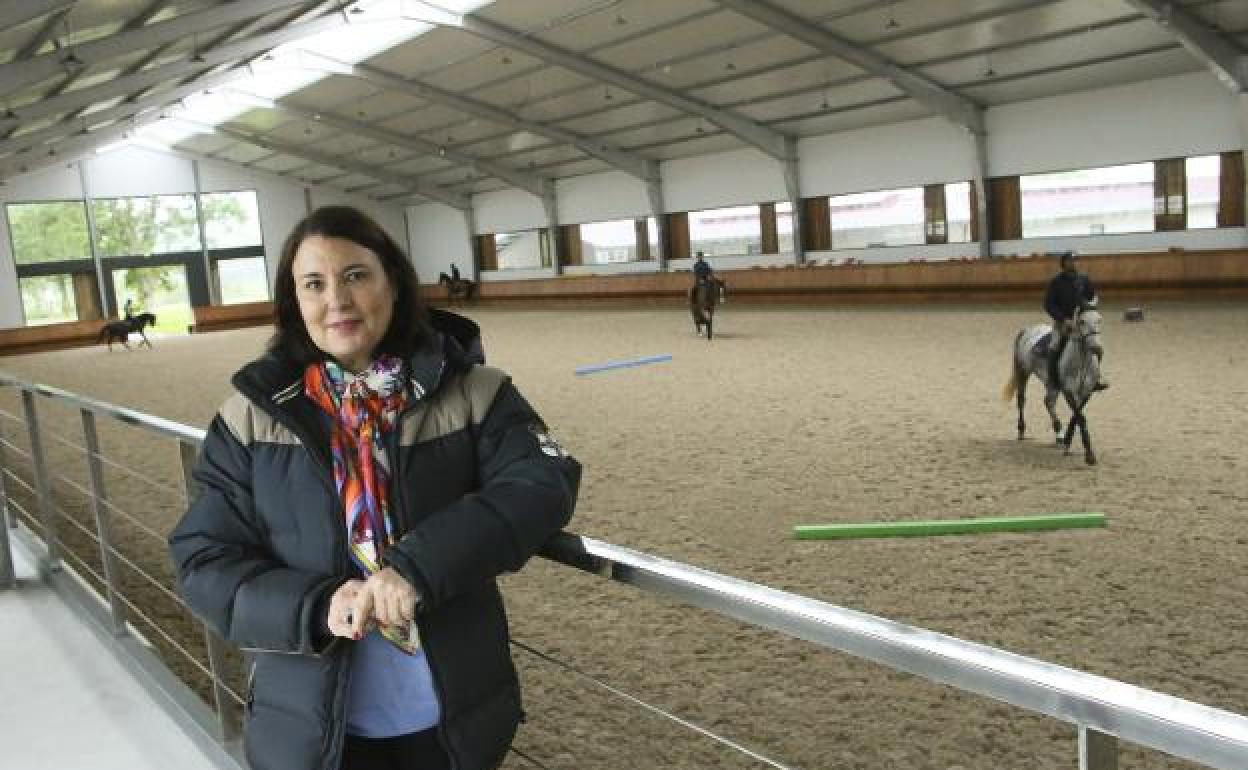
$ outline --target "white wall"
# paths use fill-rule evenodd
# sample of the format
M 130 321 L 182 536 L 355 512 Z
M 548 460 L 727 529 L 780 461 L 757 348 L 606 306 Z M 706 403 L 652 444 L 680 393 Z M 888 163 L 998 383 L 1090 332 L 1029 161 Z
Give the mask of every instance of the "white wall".
M 1234 96 L 1210 74 L 1202 72 L 1116 87 L 1082 92 L 1002 106 L 987 111 L 989 176 L 997 176 L 1086 168 L 1242 149 L 1244 140 L 1239 128 Z
M 547 227 L 546 214 L 540 199 L 532 194 L 516 189 L 505 189 L 493 192 L 483 193 L 472 197 L 472 203 L 475 213 L 475 234 L 510 232 Z
M 662 162 L 661 166 L 665 203 L 668 212 L 688 211 L 744 204 L 778 201 L 787 199 L 781 164 L 756 149 L 742 149 L 728 152 Z
M 470 277 L 473 269 L 472 250 L 465 219 L 462 212 L 440 203 L 409 207 L 407 213 L 408 241 L 412 245 L 411 258 L 422 283 L 432 283 L 441 272 L 450 272 L 450 264 L 454 263 L 464 277 Z
M 193 156 L 129 145 L 84 160 L 89 193 L 95 198 L 160 194 L 194 193 Z M 271 283 L 285 238 L 306 212 L 304 186 L 282 177 L 231 163 L 199 159 L 201 184 L 203 192 L 256 190 L 269 279 Z M 8 203 L 56 200 L 80 200 L 84 197 L 76 165 L 60 164 L 12 178 L 0 191 L 0 207 Z M 312 188 L 313 205 L 338 204 L 354 205 L 372 215 L 398 243 L 411 251 L 403 208 L 322 188 Z M 22 326 L 23 320 L 7 218 L 0 211 L 0 329 Z
M 920 120 L 843 132 L 801 140 L 799 144 L 801 196 L 808 197 L 919 186 L 927 183 L 966 181 L 973 175 L 974 149 L 969 133 L 943 119 L 929 118 Z
M 574 224 L 646 217 L 652 214 L 644 181 L 620 171 L 603 172 L 556 180 L 556 191 L 559 224 Z
M 641 273 L 651 273 L 658 272 L 658 263 L 655 259 L 648 261 L 600 264 L 573 266 L 565 266 L 563 272 L 568 275 L 611 275 Z

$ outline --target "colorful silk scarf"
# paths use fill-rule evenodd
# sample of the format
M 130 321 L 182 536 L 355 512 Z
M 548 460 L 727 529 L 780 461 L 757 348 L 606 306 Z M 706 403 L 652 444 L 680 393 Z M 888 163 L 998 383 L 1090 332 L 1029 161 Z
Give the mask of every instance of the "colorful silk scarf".
M 395 429 L 407 399 L 403 364 L 399 358 L 382 356 L 360 374 L 352 374 L 333 361 L 310 364 L 304 372 L 304 392 L 332 418 L 331 450 L 336 487 L 343 504 L 351 559 L 364 576 L 381 570 L 380 559 L 385 549 L 395 542 L 399 534 L 389 499 L 391 469 L 385 451 L 384 439 Z M 414 653 L 420 645 L 411 628 L 382 627 L 382 635 L 407 653 Z

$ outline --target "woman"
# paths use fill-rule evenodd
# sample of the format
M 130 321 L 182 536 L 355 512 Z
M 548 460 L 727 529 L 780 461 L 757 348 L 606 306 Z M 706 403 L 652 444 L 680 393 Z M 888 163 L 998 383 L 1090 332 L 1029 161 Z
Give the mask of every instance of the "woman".
M 496 577 L 518 568 L 569 521 L 574 506 L 581 467 L 549 437 L 541 420 L 502 372 L 474 363 L 471 321 L 439 312 L 433 325 L 418 299 L 416 275 L 399 247 L 369 217 L 349 207 L 325 207 L 312 212 L 287 238 L 276 278 L 276 333 L 266 354 L 234 374 L 232 395 L 210 426 L 195 473 L 201 491 L 169 539 L 184 596 L 194 611 L 223 637 L 256 654 L 247 689 L 246 753 L 253 770 L 492 769 L 502 762 L 522 714 L 517 679 L 509 654 L 507 626 Z M 460 339 L 438 331 L 455 325 Z

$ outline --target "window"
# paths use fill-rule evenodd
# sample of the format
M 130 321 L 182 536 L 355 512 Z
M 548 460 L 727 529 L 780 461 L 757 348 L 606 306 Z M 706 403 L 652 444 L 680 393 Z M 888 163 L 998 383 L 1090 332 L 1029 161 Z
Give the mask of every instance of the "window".
M 923 187 L 916 187 L 834 196 L 829 198 L 832 249 L 917 245 L 925 243 Z
M 268 280 L 264 256 L 214 260 L 220 288 L 221 304 L 225 305 L 252 302 L 265 301 L 269 299 Z
M 582 264 L 606 264 L 638 261 L 637 246 L 637 225 L 634 219 L 626 219 L 604 222 L 586 223 L 580 225 L 581 248 Z
M 646 226 L 648 237 L 651 259 L 658 260 L 663 253 L 663 250 L 658 223 L 656 217 L 648 217 L 646 220 Z
M 92 204 L 98 242 L 97 246 L 100 257 L 149 256 L 154 254 L 196 251 L 200 249 L 199 229 L 193 194 L 94 200 Z
M 497 270 L 519 269 L 533 269 L 540 268 L 545 264 L 546 247 L 540 230 L 493 234 L 497 257 Z
M 9 204 L 6 208 L 16 265 L 24 265 L 70 260 L 90 259 L 91 255 L 85 207 L 82 201 L 65 201 L 65 202 Z
M 256 193 L 252 191 L 213 193 L 201 195 L 205 235 L 208 249 L 236 248 L 262 245 L 262 238 Z
M 1187 229 L 1203 229 L 1216 227 L 1219 201 L 1221 163 L 1218 155 L 1186 158 L 1187 204 Z
M 1140 232 L 1154 231 L 1154 166 L 1151 162 L 1118 166 L 1045 174 L 1021 176 L 1020 181 L 1023 238 Z
M 945 185 L 945 202 L 948 243 L 967 243 L 971 241 L 970 183 L 965 181 L 960 183 L 950 183 Z
M 788 201 L 782 201 L 775 204 L 775 212 L 778 242 L 779 253 L 790 253 L 794 251 L 792 202 Z
M 762 241 L 759 206 L 753 205 L 710 210 L 688 212 L 688 224 L 691 255 L 700 251 L 708 256 L 761 254 Z
M 78 320 L 72 276 L 68 274 L 21 277 L 19 283 L 23 311 L 27 325 L 39 325 Z

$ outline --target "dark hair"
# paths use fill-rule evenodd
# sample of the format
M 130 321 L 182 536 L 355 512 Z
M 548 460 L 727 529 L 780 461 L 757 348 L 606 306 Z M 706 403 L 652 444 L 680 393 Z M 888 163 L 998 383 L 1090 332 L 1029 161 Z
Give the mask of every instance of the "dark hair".
M 400 246 L 367 214 L 349 206 L 325 206 L 316 209 L 299 222 L 285 241 L 275 279 L 275 301 L 274 320 L 276 332 L 269 344 L 269 350 L 287 355 L 300 365 L 323 359 L 325 355 L 310 338 L 300 312 L 293 273 L 293 262 L 296 254 L 306 237 L 315 236 L 348 240 L 371 251 L 378 257 L 395 294 L 394 308 L 389 326 L 378 345 L 377 351 L 405 357 L 429 344 L 433 336 L 425 306 L 419 297 L 417 274 Z

